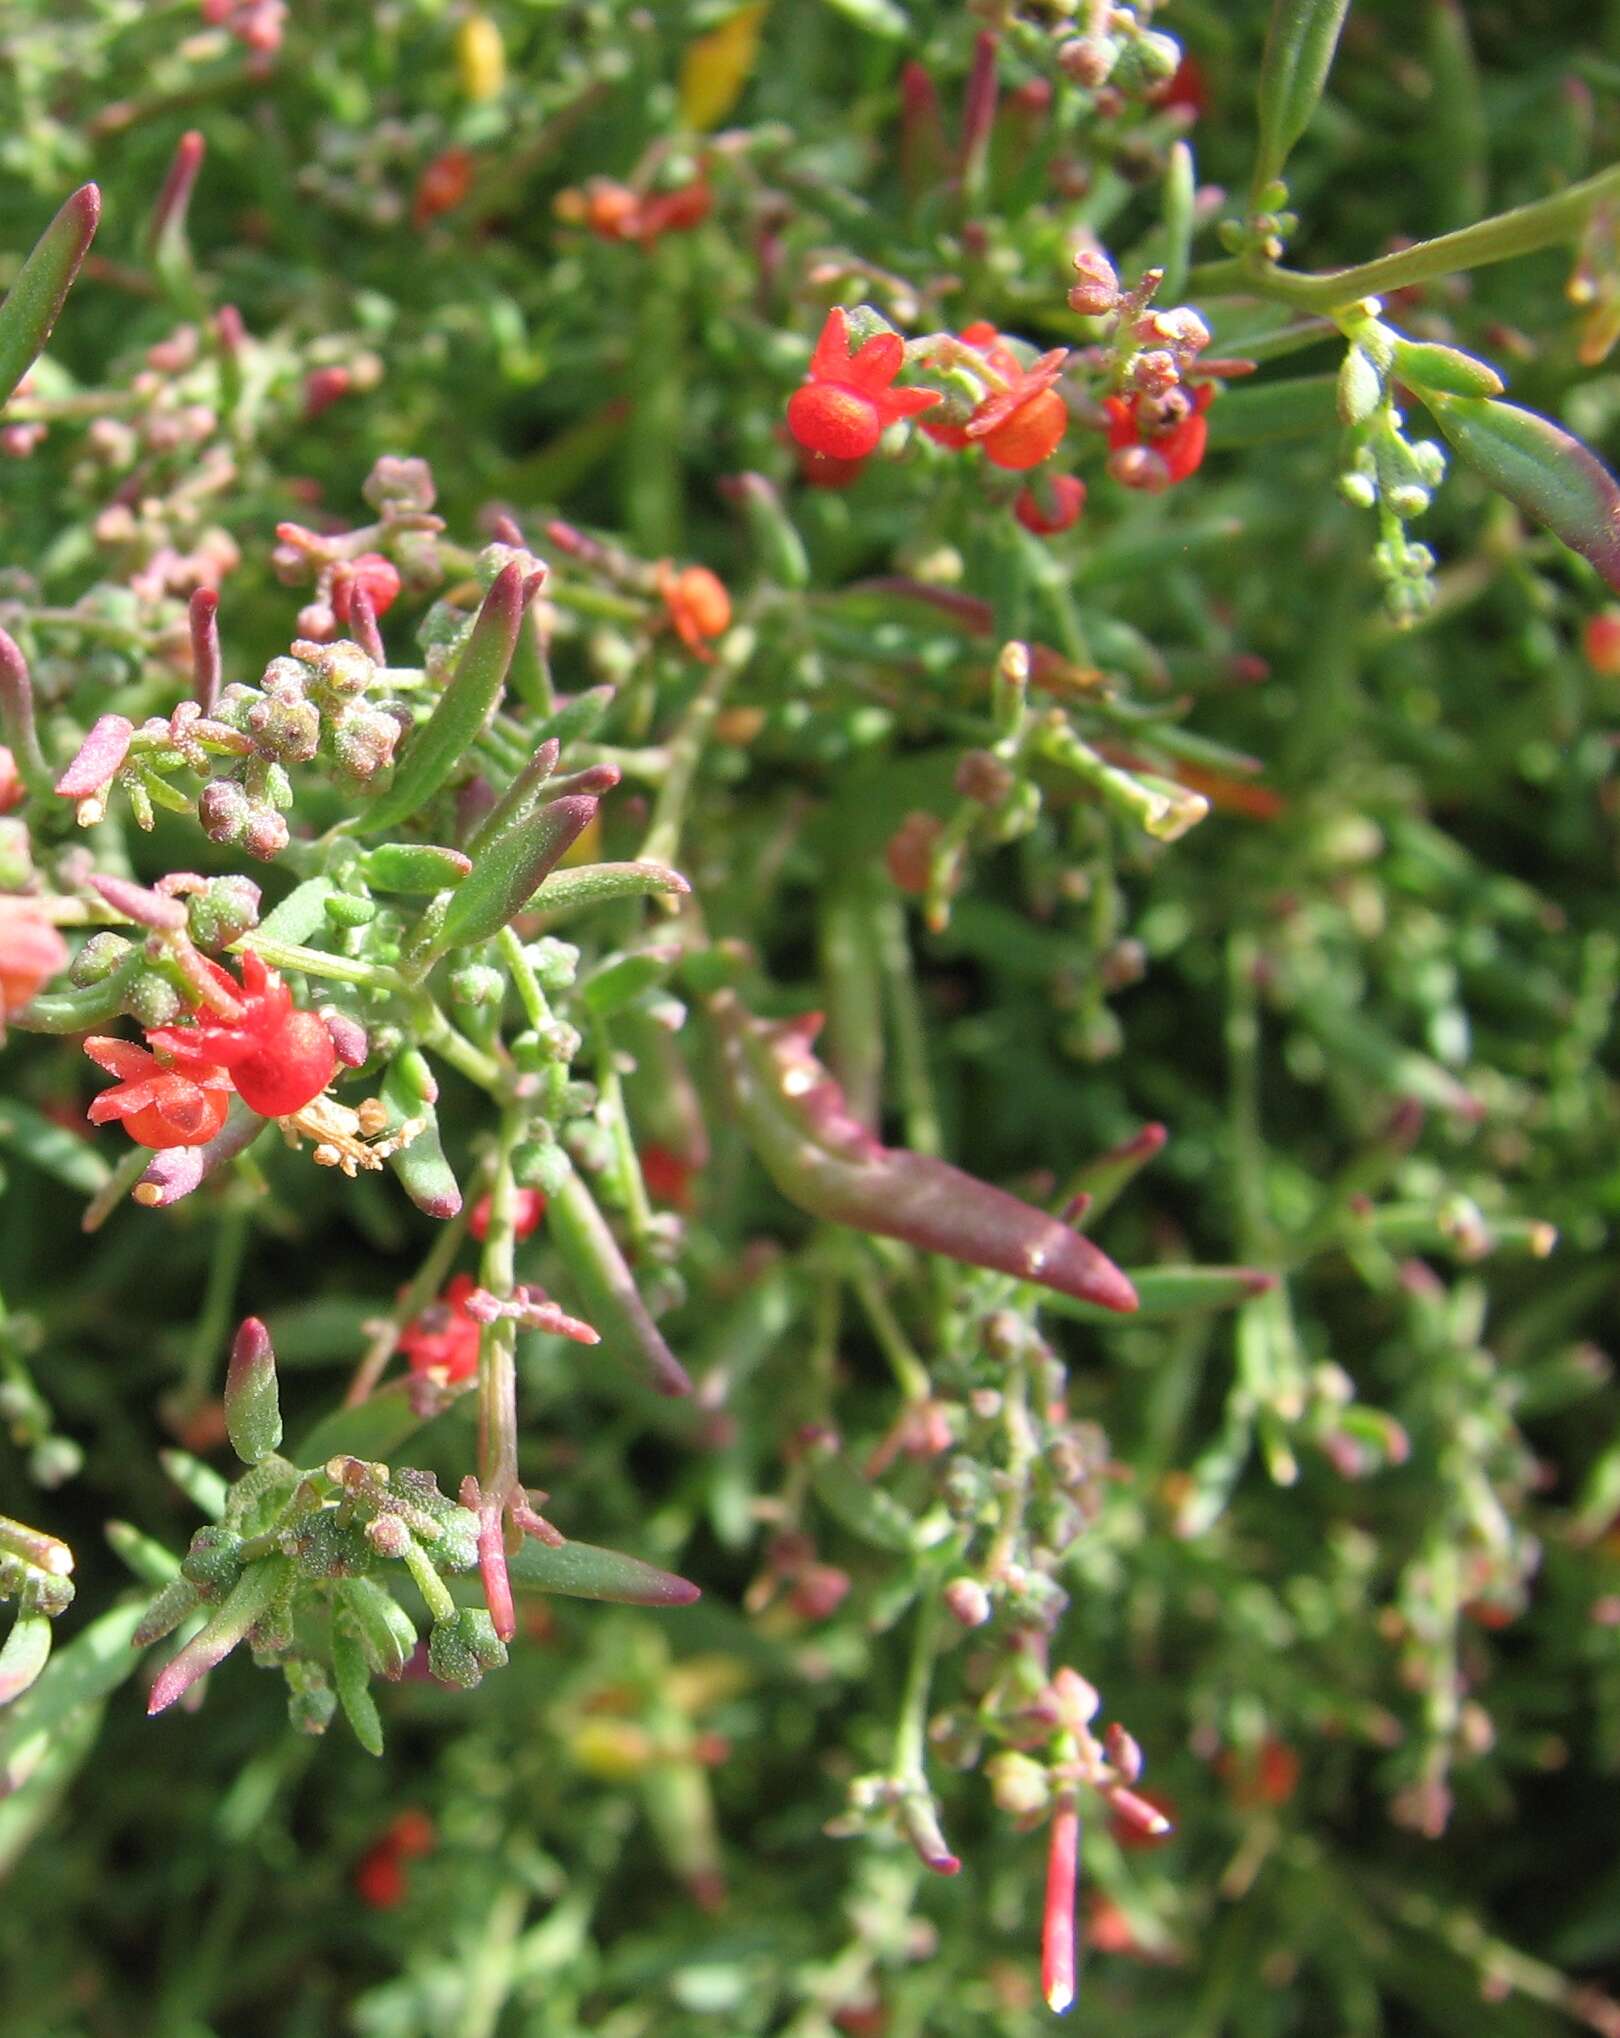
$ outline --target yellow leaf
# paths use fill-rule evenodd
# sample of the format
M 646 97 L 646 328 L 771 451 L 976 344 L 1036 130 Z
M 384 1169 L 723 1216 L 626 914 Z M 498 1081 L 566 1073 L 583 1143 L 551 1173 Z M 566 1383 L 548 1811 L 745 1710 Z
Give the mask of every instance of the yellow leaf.
M 759 4 L 746 5 L 713 30 L 690 43 L 682 58 L 679 83 L 679 106 L 684 123 L 695 130 L 706 131 L 717 125 L 734 107 L 753 69 L 769 0 L 759 0 Z

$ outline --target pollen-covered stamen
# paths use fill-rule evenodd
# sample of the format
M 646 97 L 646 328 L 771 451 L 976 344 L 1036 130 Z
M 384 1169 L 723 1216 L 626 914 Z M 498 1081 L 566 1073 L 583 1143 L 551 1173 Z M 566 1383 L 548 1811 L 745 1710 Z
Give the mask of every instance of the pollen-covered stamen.
M 276 1120 L 289 1144 L 297 1149 L 305 1136 L 317 1142 L 312 1157 L 317 1166 L 337 1168 L 352 1180 L 362 1171 L 379 1171 L 387 1159 L 408 1147 L 426 1128 L 425 1118 L 409 1118 L 388 1132 L 389 1110 L 379 1098 L 367 1098 L 354 1110 L 323 1091 L 302 1108 Z

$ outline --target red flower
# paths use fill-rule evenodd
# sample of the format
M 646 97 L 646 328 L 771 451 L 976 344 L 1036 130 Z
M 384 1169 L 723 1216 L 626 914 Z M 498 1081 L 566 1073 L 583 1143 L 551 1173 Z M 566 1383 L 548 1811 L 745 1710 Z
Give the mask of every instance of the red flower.
M 1599 676 L 1606 678 L 1620 677 L 1620 609 L 1608 607 L 1588 619 L 1583 628 L 1583 651 L 1590 669 Z
M 380 619 L 393 604 L 402 589 L 401 577 L 392 562 L 382 555 L 369 551 L 338 566 L 333 575 L 331 604 L 336 621 L 346 628 L 350 621 L 353 594 L 357 587 L 363 589 L 370 601 L 373 614 Z
M 1027 486 L 1021 490 L 1014 503 L 1014 515 L 1022 526 L 1037 535 L 1054 535 L 1069 529 L 1078 521 L 1085 503 L 1087 491 L 1084 482 L 1075 476 L 1062 475 L 1051 478 L 1046 487 L 1047 502 L 1043 503 L 1040 492 Z
M 712 208 L 712 193 L 706 182 L 698 180 L 671 191 L 656 193 L 641 200 L 636 221 L 636 237 L 643 246 L 649 245 L 667 232 L 690 230 L 706 219 Z
M 70 958 L 67 944 L 38 901 L 26 897 L 0 896 L 0 1029 L 8 1015 L 28 1004 L 48 980 L 65 968 Z
M 183 1069 L 170 1065 L 138 1045 L 114 1037 L 92 1036 L 83 1043 L 90 1058 L 120 1080 L 92 1100 L 86 1116 L 97 1126 L 118 1119 L 138 1145 L 159 1149 L 206 1144 L 221 1129 L 228 1111 L 232 1086 L 229 1074 L 223 1068 L 196 1061 Z
M 826 489 L 840 490 L 854 484 L 868 463 L 866 459 L 836 459 L 799 446 L 800 476 L 807 486 Z
M 1014 351 L 987 321 L 977 321 L 960 334 L 961 342 L 981 355 L 989 369 L 1006 385 L 984 397 L 964 424 L 924 426 L 936 442 L 955 447 L 981 445 L 988 461 L 1012 471 L 1022 471 L 1040 464 L 1054 452 L 1069 423 L 1067 407 L 1052 387 L 1061 372 L 1068 350 L 1058 348 L 1039 357 L 1026 371 Z
M 1184 55 L 1177 69 L 1161 93 L 1154 98 L 1154 104 L 1161 108 L 1182 108 L 1196 121 L 1208 110 L 1209 100 L 1208 87 L 1201 67 L 1193 57 Z
M 20 803 L 25 796 L 26 789 L 18 772 L 13 754 L 8 747 L 0 744 L 0 814 L 4 814 Z
M 639 1157 L 643 1181 L 650 1197 L 660 1204 L 683 1210 L 690 1207 L 690 1182 L 693 1169 L 669 1148 L 656 1144 L 650 1144 L 640 1150 Z
M 1240 1807 L 1281 1806 L 1294 1797 L 1303 1767 L 1296 1751 L 1275 1736 L 1269 1736 L 1257 1748 L 1240 1753 L 1232 1750 L 1223 1751 L 1215 1763 L 1216 1771 L 1225 1782 L 1234 1803 Z
M 431 1852 L 437 1838 L 431 1821 L 422 1811 L 413 1809 L 399 1813 L 376 1843 L 361 1858 L 354 1871 L 354 1885 L 363 1902 L 376 1909 L 396 1908 L 408 1894 L 405 1864 L 409 1859 Z
M 546 1208 L 546 1199 L 538 1190 L 521 1188 L 517 1190 L 514 1225 L 515 1235 L 520 1239 L 528 1237 L 535 1231 Z M 486 1194 L 475 1203 L 469 1221 L 469 1229 L 474 1238 L 481 1241 L 487 1237 L 492 1208 L 492 1198 Z
M 399 1348 L 406 1353 L 412 1373 L 419 1375 L 441 1368 L 450 1383 L 472 1378 L 477 1373 L 481 1326 L 466 1310 L 466 1303 L 478 1285 L 468 1273 L 454 1275 L 439 1301 L 411 1322 L 399 1335 Z
M 1142 445 L 1154 453 L 1163 466 L 1165 487 L 1186 479 L 1200 467 L 1207 446 L 1208 426 L 1204 415 L 1215 395 L 1215 385 L 1206 382 L 1174 393 L 1184 400 L 1162 423 L 1155 420 L 1152 405 L 1166 400 L 1145 398 L 1140 392 L 1128 398 L 1113 396 L 1104 400 L 1110 421 L 1108 433 L 1111 452 Z
M 714 656 L 706 647 L 706 641 L 720 637 L 731 624 L 732 606 L 726 587 L 713 572 L 703 566 L 692 566 L 675 573 L 666 561 L 658 567 L 658 590 L 668 610 L 669 620 L 684 645 L 702 659 L 710 660 Z
M 237 1092 L 251 1109 L 267 1117 L 282 1117 L 302 1109 L 328 1085 L 337 1062 L 330 1032 L 318 1015 L 293 1006 L 290 992 L 252 951 L 243 954 L 241 987 L 219 965 L 207 964 L 220 986 L 239 1006 L 234 1017 L 204 1012 L 189 1026 L 152 1029 L 147 1039 L 185 1070 L 202 1063 L 218 1064 L 229 1070 Z
M 415 191 L 411 215 L 412 225 L 419 230 L 436 217 L 460 206 L 470 193 L 474 175 L 474 157 L 465 147 L 452 147 L 435 156 L 423 169 Z
M 786 421 L 793 436 L 807 451 L 840 461 L 857 461 L 873 452 L 887 426 L 937 404 L 942 398 L 935 392 L 890 387 L 904 362 L 904 343 L 896 333 L 884 331 L 868 337 L 852 357 L 849 351 L 849 322 L 843 309 L 835 306 L 829 313 L 813 354 L 807 381 L 789 401 Z

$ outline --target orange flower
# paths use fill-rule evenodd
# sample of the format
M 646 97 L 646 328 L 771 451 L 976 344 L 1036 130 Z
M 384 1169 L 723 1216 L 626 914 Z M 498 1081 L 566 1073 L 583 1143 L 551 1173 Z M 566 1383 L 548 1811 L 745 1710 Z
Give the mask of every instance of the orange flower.
M 45 983 L 61 971 L 69 962 L 69 949 L 38 900 L 7 895 L 0 897 L 0 1029 L 8 1016 L 28 1004 Z
M 706 567 L 693 566 L 674 573 L 668 561 L 659 565 L 657 585 L 675 631 L 687 648 L 704 661 L 713 658 L 704 641 L 718 638 L 729 628 L 733 612 L 729 595 L 721 580 Z
M 1025 471 L 1048 459 L 1062 439 L 1068 423 L 1068 408 L 1053 387 L 1067 357 L 1067 349 L 1054 349 L 1042 355 L 1026 370 L 1013 349 L 987 321 L 977 321 L 962 331 L 960 342 L 977 352 L 1004 387 L 991 390 L 962 425 L 924 425 L 924 429 L 940 443 L 955 447 L 981 446 L 989 462 L 1012 471 Z
M 849 351 L 849 321 L 842 307 L 834 307 L 828 314 L 814 351 L 807 381 L 790 399 L 787 414 L 788 429 L 798 444 L 812 454 L 841 463 L 860 461 L 875 450 L 885 428 L 940 402 L 938 393 L 891 387 L 905 360 L 904 341 L 890 330 L 868 336 L 852 357 Z
M 1207 446 L 1208 425 L 1205 413 L 1215 394 L 1215 386 L 1208 382 L 1170 392 L 1179 402 L 1167 415 L 1157 415 L 1153 402 L 1137 392 L 1128 398 L 1109 396 L 1104 403 L 1109 419 L 1108 435 L 1111 452 L 1141 446 L 1156 454 L 1164 469 L 1160 486 L 1169 486 L 1188 478 L 1201 464 Z M 1169 399 L 1156 400 L 1161 409 Z
M 206 1144 L 222 1128 L 228 1109 L 233 1086 L 226 1069 L 200 1062 L 189 1064 L 184 1072 L 136 1044 L 109 1036 L 92 1036 L 84 1042 L 85 1051 L 97 1064 L 120 1080 L 91 1101 L 86 1117 L 96 1126 L 118 1119 L 137 1144 L 159 1150 Z

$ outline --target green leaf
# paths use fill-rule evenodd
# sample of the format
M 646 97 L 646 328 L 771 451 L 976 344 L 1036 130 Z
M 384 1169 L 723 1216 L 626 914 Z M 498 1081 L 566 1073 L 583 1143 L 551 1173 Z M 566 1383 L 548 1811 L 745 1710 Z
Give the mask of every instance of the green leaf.
M 130 1643 L 145 1611 L 144 1601 L 116 1608 L 96 1620 L 69 1643 L 55 1651 L 51 1661 L 28 1691 L 0 1717 L 0 1797 L 20 1785 L 47 1751 L 53 1738 L 76 1711 L 105 1696 L 134 1671 L 140 1656 Z
M 32 250 L 0 308 L 0 408 L 8 402 L 49 339 L 97 227 L 100 213 L 100 192 L 94 183 L 84 185 L 67 199 Z
M 391 1063 L 381 1087 L 381 1098 L 388 1109 L 391 1128 L 411 1119 L 426 1121 L 410 1144 L 389 1156 L 389 1164 L 415 1206 L 434 1219 L 446 1221 L 460 1213 L 463 1200 L 459 1183 L 444 1153 L 434 1105 L 436 1090 L 420 1050 L 407 1049 Z
M 1127 1270 L 1127 1276 L 1137 1293 L 1139 1306 L 1133 1321 L 1163 1319 L 1233 1308 L 1276 1285 L 1274 1276 L 1247 1267 L 1156 1266 Z M 1080 1321 L 1118 1326 L 1121 1319 L 1113 1312 L 1066 1296 L 1042 1297 L 1042 1307 Z
M 610 957 L 581 982 L 580 994 L 587 1008 L 598 1017 L 610 1016 L 665 981 L 684 951 L 674 945 L 661 945 Z
M 553 918 L 610 900 L 661 895 L 683 895 L 691 891 L 687 880 L 668 866 L 650 861 L 586 865 L 550 873 L 538 887 L 529 903 L 531 909 Z
M 1252 188 L 1258 193 L 1280 175 L 1293 147 L 1308 126 L 1325 86 L 1350 0 L 1274 0 L 1260 71 L 1258 90 L 1259 141 Z
M 449 779 L 476 740 L 499 695 L 510 664 L 525 603 L 523 575 L 515 563 L 501 570 L 487 593 L 449 683 L 428 722 L 412 734 L 391 785 L 379 795 L 360 820 L 366 833 L 393 829 L 420 812 Z
M 389 843 L 367 850 L 360 860 L 361 873 L 372 887 L 386 892 L 413 895 L 428 895 L 459 885 L 472 869 L 472 860 L 459 850 L 431 844 Z
M 74 1190 L 87 1196 L 96 1195 L 110 1179 L 110 1169 L 98 1151 L 85 1139 L 50 1120 L 25 1104 L 10 1098 L 0 1105 L 0 1143 Z
M 878 1548 L 901 1554 L 913 1554 L 918 1546 L 916 1526 L 908 1512 L 889 1494 L 864 1478 L 844 1456 L 833 1454 L 815 1460 L 810 1479 L 816 1495 L 838 1521 L 856 1537 Z
M 605 1352 L 634 1366 L 660 1393 L 688 1395 L 692 1384 L 664 1340 L 637 1289 L 634 1278 L 607 1223 L 583 1179 L 572 1169 L 561 1187 L 547 1199 L 546 1219 L 548 1232 L 580 1298 L 584 1316 L 601 1335 Z
M 434 945 L 438 953 L 491 938 L 527 905 L 545 877 L 594 818 L 600 802 L 589 794 L 566 795 L 531 810 L 481 848 L 470 874 L 454 894 Z
M 371 1579 L 349 1578 L 338 1583 L 343 1603 L 372 1671 L 392 1681 L 399 1679 L 416 1648 L 418 1637 L 414 1623 L 384 1586 Z
M 687 1605 L 699 1598 L 699 1588 L 686 1580 L 626 1554 L 574 1540 L 554 1547 L 529 1538 L 507 1564 L 513 1585 L 521 1588 L 572 1597 L 654 1607 Z
M 306 944 L 325 924 L 326 901 L 334 895 L 336 888 L 330 877 L 316 876 L 298 885 L 262 920 L 259 927 L 246 937 L 246 945 L 251 946 L 255 934 L 296 945 Z
M 330 1637 L 334 1684 L 341 1705 L 359 1743 L 366 1752 L 378 1758 L 383 1754 L 384 1742 L 381 1719 L 369 1687 L 369 1670 L 364 1650 L 339 1613 L 333 1620 Z
M 1401 380 L 1418 392 L 1470 398 L 1489 398 L 1501 395 L 1504 385 L 1500 376 L 1491 365 L 1459 349 L 1437 343 L 1415 342 L 1397 337 L 1392 348 L 1393 367 Z
M 53 1638 L 53 1621 L 44 1612 L 18 1614 L 0 1650 L 0 1707 L 7 1706 L 28 1690 L 42 1673 L 50 1658 Z
M 1459 457 L 1494 488 L 1592 564 L 1610 588 L 1620 592 L 1620 484 L 1598 458 L 1572 434 L 1536 413 L 1500 401 L 1447 397 L 1425 391 L 1425 399 L 1447 441 Z
M 268 1334 L 261 1320 L 249 1316 L 242 1324 L 233 1343 L 223 1398 L 228 1435 L 234 1450 L 243 1462 L 251 1466 L 278 1449 L 283 1431 L 274 1351 Z

